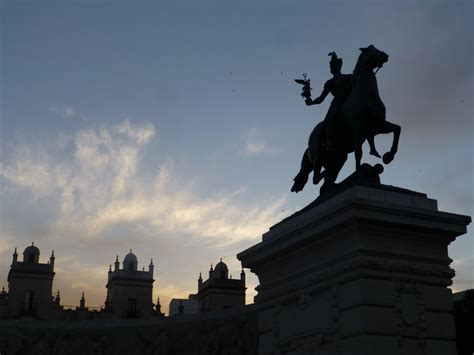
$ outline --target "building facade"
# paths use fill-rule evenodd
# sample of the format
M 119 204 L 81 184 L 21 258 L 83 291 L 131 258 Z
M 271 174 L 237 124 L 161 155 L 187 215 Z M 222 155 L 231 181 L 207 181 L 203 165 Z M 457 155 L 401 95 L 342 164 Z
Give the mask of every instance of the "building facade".
M 120 319 L 141 318 L 150 318 L 154 313 L 154 307 L 152 299 L 154 266 L 152 259 L 147 270 L 138 270 L 138 259 L 131 251 L 124 257 L 122 270 L 120 267 L 120 263 L 117 255 L 113 271 L 110 265 L 108 276 L 108 281 L 106 285 L 107 291 L 107 296 L 105 304 L 105 310 L 114 314 L 114 318 Z
M 79 302 L 79 306 L 74 308 L 61 305 L 61 299 L 59 290 L 53 295 L 52 291 L 53 287 L 55 257 L 53 251 L 47 263 L 40 263 L 40 249 L 33 244 L 24 250 L 22 261 L 18 260 L 18 253 L 15 247 L 8 276 L 8 292 L 3 288 L 0 294 L 0 319 L 25 319 L 23 318 L 46 320 L 104 320 L 138 318 L 143 318 L 147 319 L 153 316 L 163 316 L 158 298 L 156 306 L 152 302 L 154 264 L 151 260 L 147 271 L 138 269 L 138 259 L 132 251 L 124 257 L 122 270 L 117 256 L 113 269 L 109 267 L 107 287 L 107 295 L 104 307 L 86 307 L 86 300 L 83 292 Z
M 209 271 L 209 278 L 204 282 L 200 273 L 198 280 L 198 293 L 195 295 L 199 305 L 200 312 L 212 312 L 230 309 L 241 308 L 245 306 L 245 293 L 246 289 L 245 282 L 245 274 L 243 270 L 241 272 L 240 279 L 232 279 L 229 275 L 229 270 L 227 266 L 222 260 L 216 264 L 215 268 L 211 267 Z
M 8 292 L 3 290 L 0 302 L 0 315 L 4 318 L 20 318 L 25 317 L 37 319 L 49 319 L 54 318 L 54 313 L 57 306 L 52 297 L 52 288 L 54 276 L 54 267 L 55 257 L 53 251 L 49 259 L 46 263 L 40 263 L 40 249 L 33 244 L 24 249 L 22 261 L 18 260 L 18 255 L 16 247 L 12 257 L 12 263 L 8 275 Z

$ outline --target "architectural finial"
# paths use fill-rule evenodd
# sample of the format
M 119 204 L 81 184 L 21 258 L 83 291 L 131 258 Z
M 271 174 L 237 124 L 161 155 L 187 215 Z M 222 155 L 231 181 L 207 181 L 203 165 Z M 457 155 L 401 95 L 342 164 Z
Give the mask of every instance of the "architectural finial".
M 55 257 L 54 252 L 54 248 L 52 251 L 51 257 L 54 258 Z
M 80 309 L 85 309 L 85 299 L 84 292 L 82 292 L 82 296 L 80 300 Z
M 153 258 L 151 258 L 150 265 L 154 265 L 153 262 Z
M 130 249 L 130 253 L 132 253 L 132 249 Z
M 222 262 L 222 256 L 220 259 L 220 262 Z
M 119 261 L 118 257 L 118 253 L 116 256 L 116 260 L 114 261 L 118 262 Z
M 32 242 L 32 246 L 34 246 L 34 242 Z
M 109 272 L 111 272 L 112 271 L 111 264 L 109 264 Z
M 12 262 L 15 263 L 16 263 L 18 258 L 17 248 L 16 246 L 13 254 L 12 257 Z

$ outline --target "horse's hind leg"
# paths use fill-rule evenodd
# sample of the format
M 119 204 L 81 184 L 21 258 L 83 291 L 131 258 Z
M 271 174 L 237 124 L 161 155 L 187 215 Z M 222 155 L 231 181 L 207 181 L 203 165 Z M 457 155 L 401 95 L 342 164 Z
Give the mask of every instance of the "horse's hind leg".
M 292 192 L 297 192 L 301 191 L 304 187 L 308 179 L 308 175 L 313 171 L 313 167 L 309 158 L 308 153 L 308 149 L 306 149 L 304 153 L 302 158 L 300 171 L 298 173 L 293 180 L 294 180 L 294 183 L 291 189 Z
M 370 147 L 370 152 L 369 154 L 374 156 L 378 158 L 382 158 L 376 149 L 374 139 L 374 135 L 370 135 L 372 136 L 368 136 L 367 139 L 368 142 Z

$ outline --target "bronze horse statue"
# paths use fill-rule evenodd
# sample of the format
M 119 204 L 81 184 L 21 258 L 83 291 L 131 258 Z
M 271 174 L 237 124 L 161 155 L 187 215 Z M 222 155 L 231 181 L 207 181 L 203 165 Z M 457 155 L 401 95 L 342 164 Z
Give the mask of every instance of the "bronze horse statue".
M 335 181 L 346 160 L 349 153 L 354 152 L 356 163 L 356 171 L 361 167 L 362 146 L 367 138 L 373 148 L 372 154 L 380 157 L 373 144 L 374 136 L 381 134 L 393 133 L 394 137 L 390 151 L 383 155 L 383 162 L 388 165 L 393 159 L 397 151 L 401 127 L 386 120 L 386 112 L 385 107 L 379 95 L 376 77 L 374 69 L 382 67 L 388 60 L 387 54 L 371 45 L 365 48 L 360 48 L 361 52 L 353 72 L 352 85 L 352 90 L 342 107 L 341 114 L 336 118 L 337 122 L 334 140 L 335 151 L 327 151 L 325 141 L 325 123 L 321 122 L 315 127 L 310 135 L 307 148 L 303 156 L 300 171 L 294 179 L 294 183 L 291 192 L 298 192 L 302 190 L 308 179 L 308 175 L 313 171 L 313 183 L 317 184 L 323 179 L 325 179 L 320 191 L 322 193 L 335 186 Z

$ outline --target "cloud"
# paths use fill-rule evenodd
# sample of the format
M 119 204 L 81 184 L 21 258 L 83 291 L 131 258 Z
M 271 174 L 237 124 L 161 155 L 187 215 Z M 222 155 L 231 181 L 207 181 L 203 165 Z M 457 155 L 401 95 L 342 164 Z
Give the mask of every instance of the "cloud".
M 61 117 L 66 118 L 73 118 L 77 116 L 77 112 L 72 106 L 64 105 L 52 105 L 49 107 L 49 111 L 53 112 Z
M 474 265 L 474 257 L 471 255 L 469 256 L 453 260 L 451 267 L 455 269 L 456 273 L 454 286 L 452 287 L 454 292 L 462 291 L 462 290 L 474 288 L 474 282 L 472 273 Z
M 269 145 L 260 130 L 256 128 L 251 128 L 247 133 L 245 139 L 245 145 L 243 153 L 248 156 L 253 156 L 269 154 L 275 153 L 279 150 L 277 148 Z
M 155 290 L 155 295 L 162 297 L 162 305 L 167 307 L 170 298 L 189 293 L 195 288 L 186 286 L 195 279 L 192 275 L 175 276 L 187 272 L 198 272 L 198 257 L 193 261 L 196 269 L 184 271 L 186 263 L 168 275 L 161 264 L 167 253 L 189 253 L 199 247 L 211 256 L 219 248 L 227 248 L 226 256 L 235 253 L 232 244 L 244 241 L 253 242 L 274 223 L 282 218 L 282 206 L 287 202 L 284 196 L 267 201 L 245 202 L 245 189 L 241 188 L 219 192 L 208 196 L 200 196 L 199 187 L 182 178 L 172 159 L 162 162 L 157 173 L 150 177 L 143 162 L 147 146 L 156 134 L 155 128 L 150 122 L 136 123 L 124 121 L 119 124 L 93 129 L 81 129 L 72 137 L 68 147 L 58 144 L 55 152 L 45 151 L 34 146 L 18 146 L 10 161 L 0 163 L 0 180 L 8 187 L 4 195 L 20 205 L 20 211 L 38 207 L 52 212 L 46 218 L 37 220 L 29 228 L 31 235 L 25 230 L 20 237 L 15 235 L 22 224 L 21 218 L 1 221 L 9 230 L 8 246 L 2 252 L 2 277 L 6 275 L 13 243 L 32 237 L 41 242 L 41 248 L 57 250 L 55 289 L 61 289 L 65 304 L 77 304 L 83 290 L 89 305 L 96 306 L 103 304 L 108 265 L 119 251 L 142 248 L 138 255 L 144 258 L 154 257 L 160 270 L 160 287 Z M 181 290 L 179 295 L 173 295 L 173 286 Z M 188 255 L 178 257 L 184 260 L 190 259 Z
M 62 230 L 77 228 L 83 231 L 83 239 L 92 239 L 115 225 L 126 223 L 141 223 L 170 234 L 179 232 L 200 238 L 209 238 L 221 244 L 252 238 L 259 234 L 280 216 L 281 207 L 285 201 L 283 197 L 262 206 L 258 204 L 243 206 L 234 201 L 241 191 L 224 193 L 205 198 L 198 197 L 190 187 L 186 187 L 175 173 L 172 160 L 162 164 L 158 173 L 150 182 L 142 178 L 139 166 L 143 156 L 143 149 L 155 134 L 154 126 L 149 123 L 131 125 L 128 120 L 116 126 L 97 130 L 87 129 L 79 131 L 75 136 L 74 143 L 73 159 L 56 162 L 43 153 L 37 153 L 30 149 L 23 147 L 13 163 L 3 165 L 0 174 L 12 185 L 27 189 L 35 195 L 53 195 L 60 196 L 59 201 L 60 218 L 56 221 L 56 227 Z

